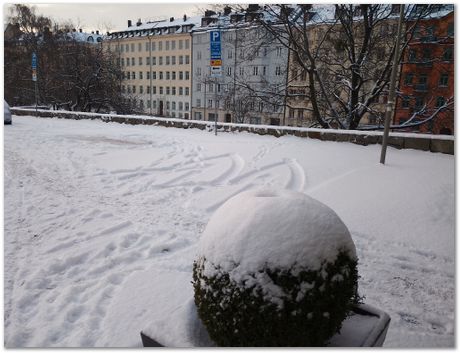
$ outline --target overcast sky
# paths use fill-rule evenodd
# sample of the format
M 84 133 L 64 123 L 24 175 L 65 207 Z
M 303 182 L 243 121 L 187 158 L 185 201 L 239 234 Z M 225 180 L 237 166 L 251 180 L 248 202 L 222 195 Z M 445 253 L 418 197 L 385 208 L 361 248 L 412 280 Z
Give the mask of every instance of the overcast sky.
M 179 3 L 167 2 L 149 2 L 135 1 L 137 3 L 99 1 L 96 3 L 87 1 L 66 3 L 62 1 L 51 3 L 41 3 L 30 1 L 23 3 L 36 7 L 37 13 L 50 17 L 56 21 L 61 22 L 70 20 L 77 28 L 81 28 L 85 31 L 99 30 L 103 32 L 121 30 L 126 28 L 129 18 L 134 23 L 140 18 L 143 23 L 149 20 L 155 20 L 164 19 L 172 17 L 182 17 L 185 13 L 189 16 L 199 15 L 206 5 L 186 0 Z M 3 7 L 3 15 L 8 17 L 10 4 Z

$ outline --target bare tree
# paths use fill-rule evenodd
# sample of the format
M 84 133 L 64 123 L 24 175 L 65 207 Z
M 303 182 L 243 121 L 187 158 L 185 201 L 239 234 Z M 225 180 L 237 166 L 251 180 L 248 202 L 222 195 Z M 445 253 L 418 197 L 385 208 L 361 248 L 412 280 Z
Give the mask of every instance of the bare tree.
M 387 94 L 393 55 L 395 48 L 396 18 L 399 11 L 398 5 L 384 4 L 365 4 L 359 5 L 343 4 L 332 6 L 315 7 L 306 4 L 298 5 L 273 4 L 265 5 L 259 16 L 254 16 L 255 22 L 280 44 L 289 50 L 289 68 L 286 95 L 286 104 L 289 109 L 293 101 L 304 101 L 303 107 L 310 115 L 314 125 L 327 128 L 358 129 L 364 118 L 372 117 L 371 122 L 380 120 L 384 110 L 382 102 Z M 407 8 L 406 18 L 411 20 L 406 22 L 399 61 L 400 63 L 420 21 L 439 9 L 434 4 L 421 7 L 411 6 Z M 303 80 L 303 89 L 290 90 L 290 85 Z M 373 129 L 379 128 L 379 124 L 374 124 Z M 452 104 L 452 100 L 448 99 L 446 104 Z

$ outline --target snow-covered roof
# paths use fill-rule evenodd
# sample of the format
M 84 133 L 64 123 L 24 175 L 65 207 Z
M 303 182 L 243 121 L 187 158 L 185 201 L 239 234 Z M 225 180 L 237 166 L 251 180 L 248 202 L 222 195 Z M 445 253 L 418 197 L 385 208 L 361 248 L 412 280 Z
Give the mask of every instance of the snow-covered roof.
M 91 33 L 81 32 L 73 31 L 75 32 L 71 32 L 67 33 L 67 37 L 72 40 L 79 42 L 95 43 L 99 43 L 103 41 L 105 37 L 101 34 L 97 33 Z
M 137 25 L 130 26 L 123 30 L 111 33 L 111 37 L 126 37 L 152 35 L 171 34 L 170 29 L 172 28 L 174 33 L 182 33 L 189 32 L 191 28 L 201 25 L 201 16 L 194 16 L 192 17 L 182 17 L 175 19 L 171 18 L 170 20 L 157 21 L 149 22 Z

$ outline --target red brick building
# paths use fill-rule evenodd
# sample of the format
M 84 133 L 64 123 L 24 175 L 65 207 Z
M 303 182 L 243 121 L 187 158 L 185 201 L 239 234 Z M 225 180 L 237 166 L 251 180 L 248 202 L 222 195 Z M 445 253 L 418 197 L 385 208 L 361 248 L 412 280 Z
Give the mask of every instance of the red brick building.
M 398 96 L 393 124 L 401 124 L 406 122 L 418 112 L 422 112 L 410 120 L 410 123 L 422 121 L 427 119 L 448 102 L 453 101 L 454 93 L 454 11 L 445 11 L 438 15 L 419 21 L 415 30 L 414 34 L 405 51 L 403 61 L 401 65 L 401 71 Z M 426 133 L 454 135 L 454 108 L 453 103 L 449 107 L 441 109 L 434 119 L 430 120 L 426 123 L 416 127 L 408 128 L 407 131 L 417 131 Z M 408 21 L 408 26 L 414 24 Z

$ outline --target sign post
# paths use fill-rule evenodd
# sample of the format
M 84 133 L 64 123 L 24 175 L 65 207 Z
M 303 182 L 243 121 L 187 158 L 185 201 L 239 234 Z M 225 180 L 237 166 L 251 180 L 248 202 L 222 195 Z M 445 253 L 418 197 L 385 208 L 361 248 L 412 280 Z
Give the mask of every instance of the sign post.
M 33 52 L 32 55 L 32 81 L 34 82 L 35 88 L 35 106 L 37 112 L 38 100 L 38 95 L 37 76 L 37 56 L 35 52 Z
M 215 113 L 215 135 L 217 136 L 218 105 L 217 107 L 218 78 L 222 76 L 222 67 L 221 44 L 221 33 L 219 27 L 218 30 L 210 31 L 210 67 L 211 71 L 210 75 L 215 78 L 215 101 L 216 108 Z

